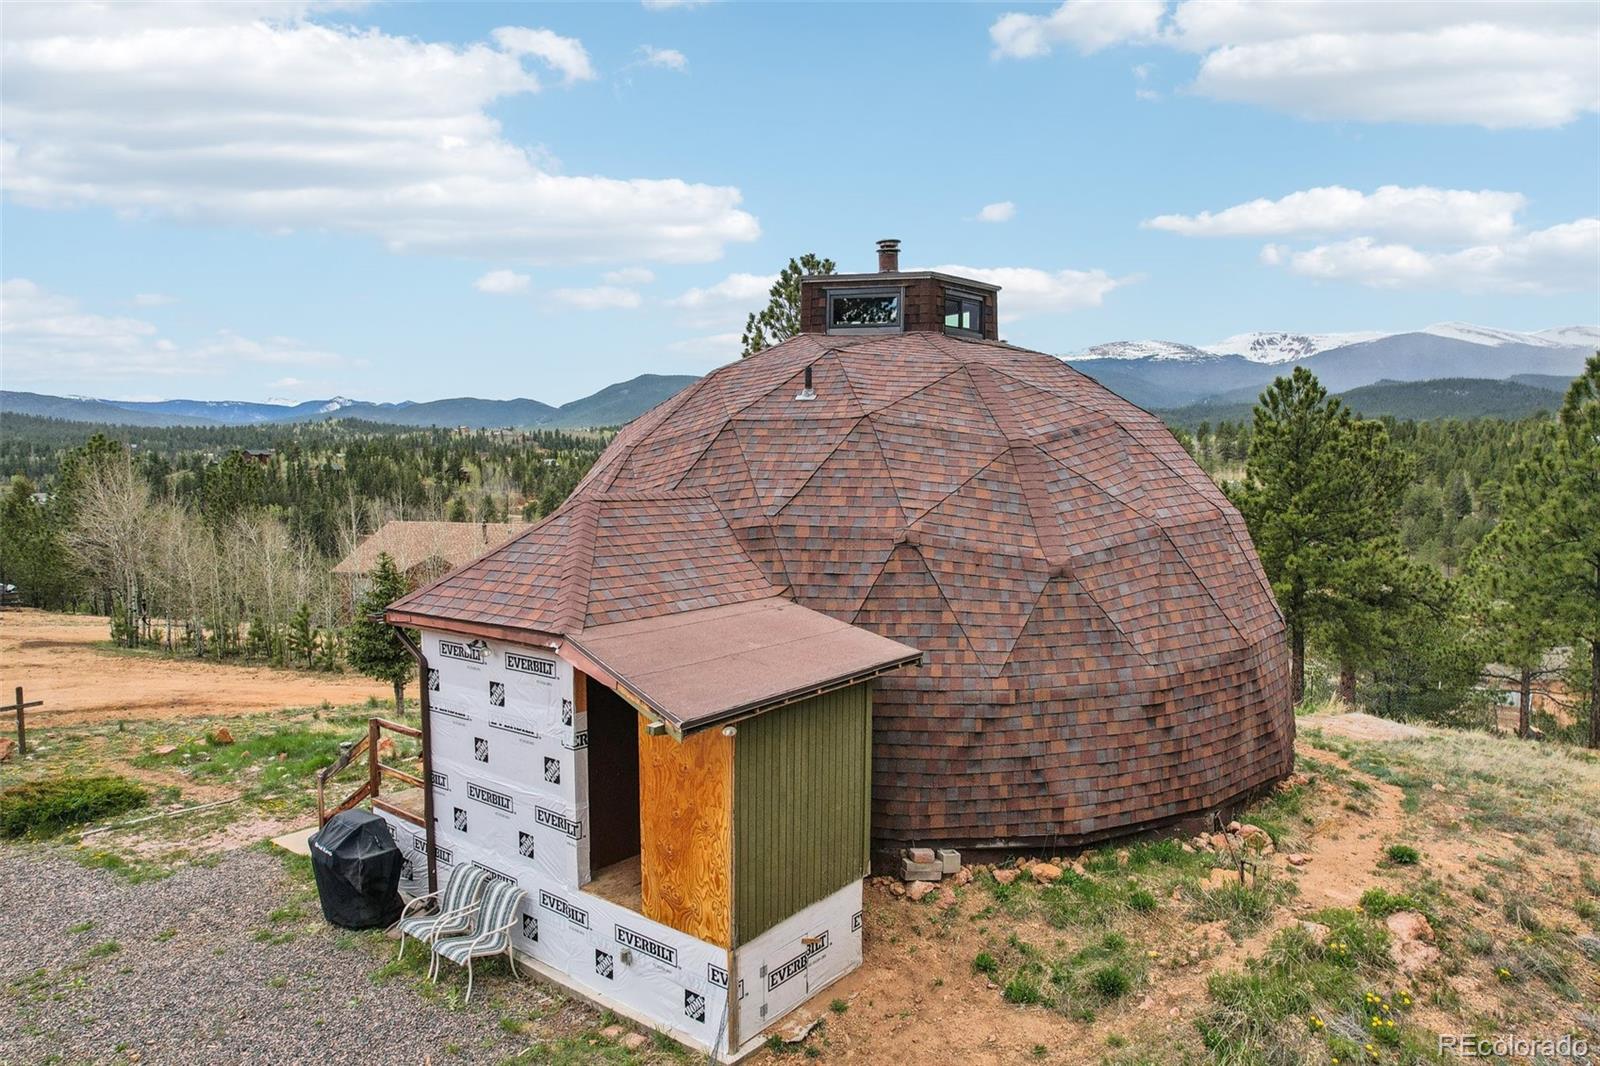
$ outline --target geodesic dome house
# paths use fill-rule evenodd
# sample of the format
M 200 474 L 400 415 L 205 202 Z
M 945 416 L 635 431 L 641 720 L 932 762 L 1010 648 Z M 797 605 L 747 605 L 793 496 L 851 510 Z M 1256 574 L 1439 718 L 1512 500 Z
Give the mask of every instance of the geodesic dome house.
M 729 1052 L 792 1006 L 779 986 L 802 970 L 824 984 L 859 960 L 859 896 L 868 852 L 913 845 L 1016 849 L 1066 848 L 1223 807 L 1287 774 L 1292 764 L 1293 720 L 1284 625 L 1239 514 L 1160 422 L 1057 359 L 998 341 L 996 286 L 935 272 L 898 270 L 898 242 L 881 242 L 878 273 L 804 278 L 800 334 L 705 377 L 625 427 L 560 510 L 523 534 L 389 608 L 390 622 L 421 628 L 429 655 L 472 662 L 489 680 L 488 722 L 531 650 L 574 708 L 550 729 L 587 752 L 579 763 L 543 762 L 582 784 L 559 813 L 580 851 L 551 875 L 591 892 L 633 851 L 639 913 L 726 951 L 735 986 L 756 971 L 769 983 L 759 1002 L 723 991 Z M 621 709 L 609 742 L 597 723 L 601 706 Z M 465 720 L 464 695 L 431 713 Z M 697 878 L 692 892 L 664 891 L 687 870 Z M 694 811 L 716 811 L 728 824 L 694 825 Z M 616 793 L 634 794 L 635 806 L 614 810 Z M 461 770 L 477 770 L 463 745 Z

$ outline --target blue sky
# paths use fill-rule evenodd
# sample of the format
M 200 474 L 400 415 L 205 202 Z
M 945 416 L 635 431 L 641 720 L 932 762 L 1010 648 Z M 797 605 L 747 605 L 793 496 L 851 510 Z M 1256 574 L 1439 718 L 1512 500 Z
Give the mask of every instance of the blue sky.
M 566 401 L 642 372 L 703 372 L 736 355 L 740 324 L 787 257 L 815 250 L 850 270 L 871 270 L 875 238 L 901 237 L 905 266 L 966 267 L 1002 283 L 1002 334 L 1024 346 L 1065 354 L 1112 339 L 1163 338 L 1203 344 L 1246 330 L 1400 330 L 1452 319 L 1522 330 L 1600 321 L 1600 16 L 1592 5 L 1070 3 L 1045 5 L 498 4 L 8 7 L 5 29 L 2 374 L 6 389 L 119 397 L 432 399 L 453 394 Z

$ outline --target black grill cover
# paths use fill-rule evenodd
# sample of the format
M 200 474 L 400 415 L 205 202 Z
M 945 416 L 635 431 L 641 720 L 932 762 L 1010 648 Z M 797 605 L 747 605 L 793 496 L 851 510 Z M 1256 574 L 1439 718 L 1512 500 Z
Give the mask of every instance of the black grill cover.
M 313 871 L 325 919 L 337 926 L 352 929 L 385 927 L 397 921 L 403 905 L 397 889 L 404 857 L 384 819 L 367 811 L 351 810 L 334 815 L 309 842 Z

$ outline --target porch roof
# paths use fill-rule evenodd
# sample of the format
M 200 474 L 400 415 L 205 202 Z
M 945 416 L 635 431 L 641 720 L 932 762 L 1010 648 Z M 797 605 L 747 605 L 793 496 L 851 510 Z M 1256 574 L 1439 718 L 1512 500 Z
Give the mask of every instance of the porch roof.
M 679 733 L 694 731 L 858 682 L 887 671 L 921 662 L 921 651 L 776 596 L 763 599 L 589 627 L 567 638 L 568 649 L 577 651 L 627 698 L 646 707 Z

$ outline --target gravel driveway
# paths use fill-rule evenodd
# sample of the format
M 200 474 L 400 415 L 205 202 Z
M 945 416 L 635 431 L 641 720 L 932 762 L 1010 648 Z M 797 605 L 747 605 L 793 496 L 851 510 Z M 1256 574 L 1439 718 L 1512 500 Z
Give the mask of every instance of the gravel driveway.
M 417 991 L 408 975 L 374 983 L 370 974 L 384 962 L 368 938 L 343 935 L 322 921 L 316 902 L 278 856 L 251 849 L 228 853 L 214 866 L 185 866 L 168 879 L 131 885 L 107 872 L 85 868 L 47 848 L 0 846 L 0 1050 L 0 1063 L 137 1063 L 188 1066 L 215 1063 L 416 1063 L 497 1062 L 561 1031 L 574 1038 L 599 1021 L 597 1014 L 530 980 L 514 986 L 502 969 L 478 984 L 471 1007 L 457 1009 Z M 502 1027 L 502 1017 L 529 1025 L 521 1034 Z

